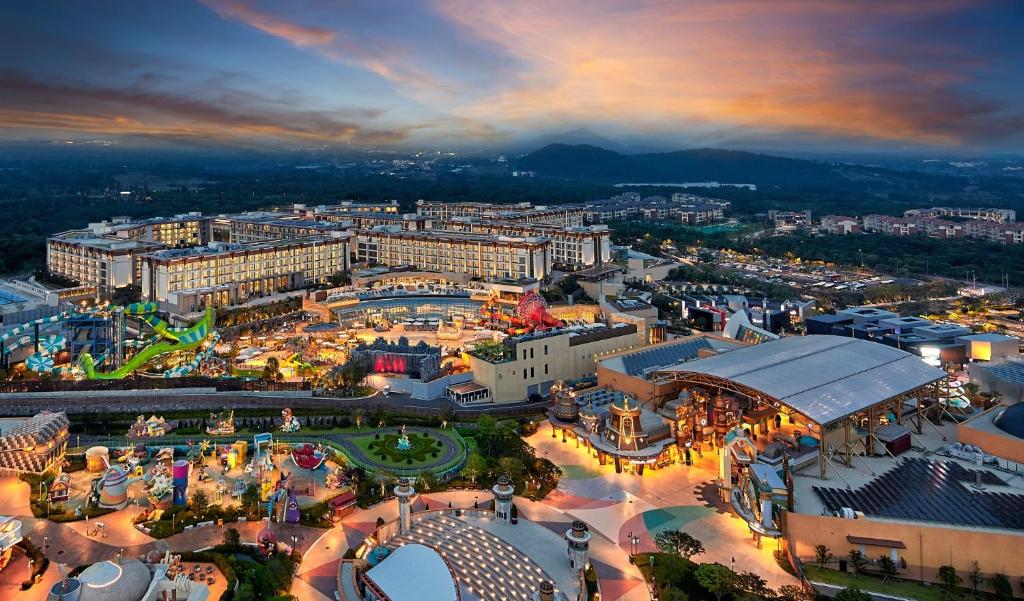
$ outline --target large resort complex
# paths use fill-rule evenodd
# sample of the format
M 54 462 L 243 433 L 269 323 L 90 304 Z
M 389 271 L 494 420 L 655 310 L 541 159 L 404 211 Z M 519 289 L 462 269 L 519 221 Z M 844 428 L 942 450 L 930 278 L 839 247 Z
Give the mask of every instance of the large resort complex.
M 0 425 L 0 475 L 18 503 L 0 511 L 0 562 L 43 578 L 30 554 L 87 569 L 45 581 L 52 599 L 138 601 L 215 598 L 225 585 L 239 587 L 238 559 L 265 571 L 285 561 L 297 598 L 353 601 L 650 599 L 659 590 L 651 563 L 675 552 L 664 541 L 678 529 L 700 539 L 704 548 L 692 560 L 758 574 L 772 587 L 814 587 L 891 568 L 900 580 L 939 583 L 949 568 L 966 579 L 975 567 L 1008 577 L 1018 595 L 1024 560 L 1003 551 L 1024 541 L 1023 420 L 1019 342 L 1009 336 L 864 306 L 817 314 L 812 298 L 763 299 L 756 292 L 655 286 L 677 263 L 616 246 L 601 216 L 619 213 L 698 224 L 719 220 L 729 203 L 682 194 L 669 200 L 624 196 L 587 206 L 423 202 L 404 213 L 397 203 L 343 203 L 210 216 L 190 213 L 163 219 L 114 219 L 52 236 L 47 245 L 48 281 L 4 283 L 18 310 L 4 311 L 0 358 L 14 380 Z M 24 520 L 33 516 L 54 526 L 27 533 Z M 704 331 L 673 327 L 676 312 Z M 1013 217 L 986 213 L 964 217 L 995 222 Z M 47 410 L 25 412 L 38 398 Z

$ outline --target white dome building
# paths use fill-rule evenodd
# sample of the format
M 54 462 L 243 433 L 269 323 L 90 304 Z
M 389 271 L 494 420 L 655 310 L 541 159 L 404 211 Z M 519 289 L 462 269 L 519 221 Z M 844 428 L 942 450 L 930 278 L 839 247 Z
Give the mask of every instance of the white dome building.
M 148 567 L 140 560 L 130 559 L 118 563 L 107 561 L 96 563 L 84 570 L 78 577 L 82 585 L 79 601 L 140 601 L 145 597 L 152 580 L 152 575 Z

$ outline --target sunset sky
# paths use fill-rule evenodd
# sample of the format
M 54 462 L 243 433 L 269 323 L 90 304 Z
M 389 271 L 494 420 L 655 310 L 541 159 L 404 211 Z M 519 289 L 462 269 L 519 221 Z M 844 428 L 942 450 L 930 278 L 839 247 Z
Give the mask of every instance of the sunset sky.
M 96 139 L 290 146 L 502 148 L 540 135 L 582 127 L 627 143 L 677 148 L 707 146 L 772 149 L 1024 151 L 1024 2 L 1013 0 L 690 0 L 664 1 L 560 0 L 503 2 L 484 0 L 361 1 L 357 0 L 266 2 L 240 0 L 47 2 L 0 3 L 0 140 Z

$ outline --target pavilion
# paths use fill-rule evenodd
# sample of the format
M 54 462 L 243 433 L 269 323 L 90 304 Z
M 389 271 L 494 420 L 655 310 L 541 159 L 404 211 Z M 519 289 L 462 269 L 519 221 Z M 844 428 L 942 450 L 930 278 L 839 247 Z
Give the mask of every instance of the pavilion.
M 894 348 L 859 339 L 826 335 L 787 337 L 658 370 L 653 377 L 658 381 L 679 383 L 682 394 L 696 409 L 689 413 L 692 423 L 678 424 L 680 430 L 690 429 L 697 443 L 710 442 L 715 448 L 724 448 L 724 436 L 739 424 L 750 432 L 753 440 L 762 439 L 758 455 L 790 455 L 797 469 L 817 457 L 821 478 L 827 478 L 832 458 L 839 454 L 848 466 L 854 456 L 885 447 L 886 431 L 903 423 L 905 415 L 912 413 L 919 434 L 924 424 L 924 411 L 938 407 L 938 383 L 948 375 L 940 369 L 928 365 L 915 355 Z

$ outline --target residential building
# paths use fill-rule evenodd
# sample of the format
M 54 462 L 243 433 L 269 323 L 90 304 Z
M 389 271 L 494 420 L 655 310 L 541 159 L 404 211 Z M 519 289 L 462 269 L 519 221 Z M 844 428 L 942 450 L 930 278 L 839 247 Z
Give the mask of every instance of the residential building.
M 821 218 L 821 229 L 831 234 L 844 235 L 858 233 L 861 231 L 859 222 L 857 218 L 838 215 L 826 215 Z

